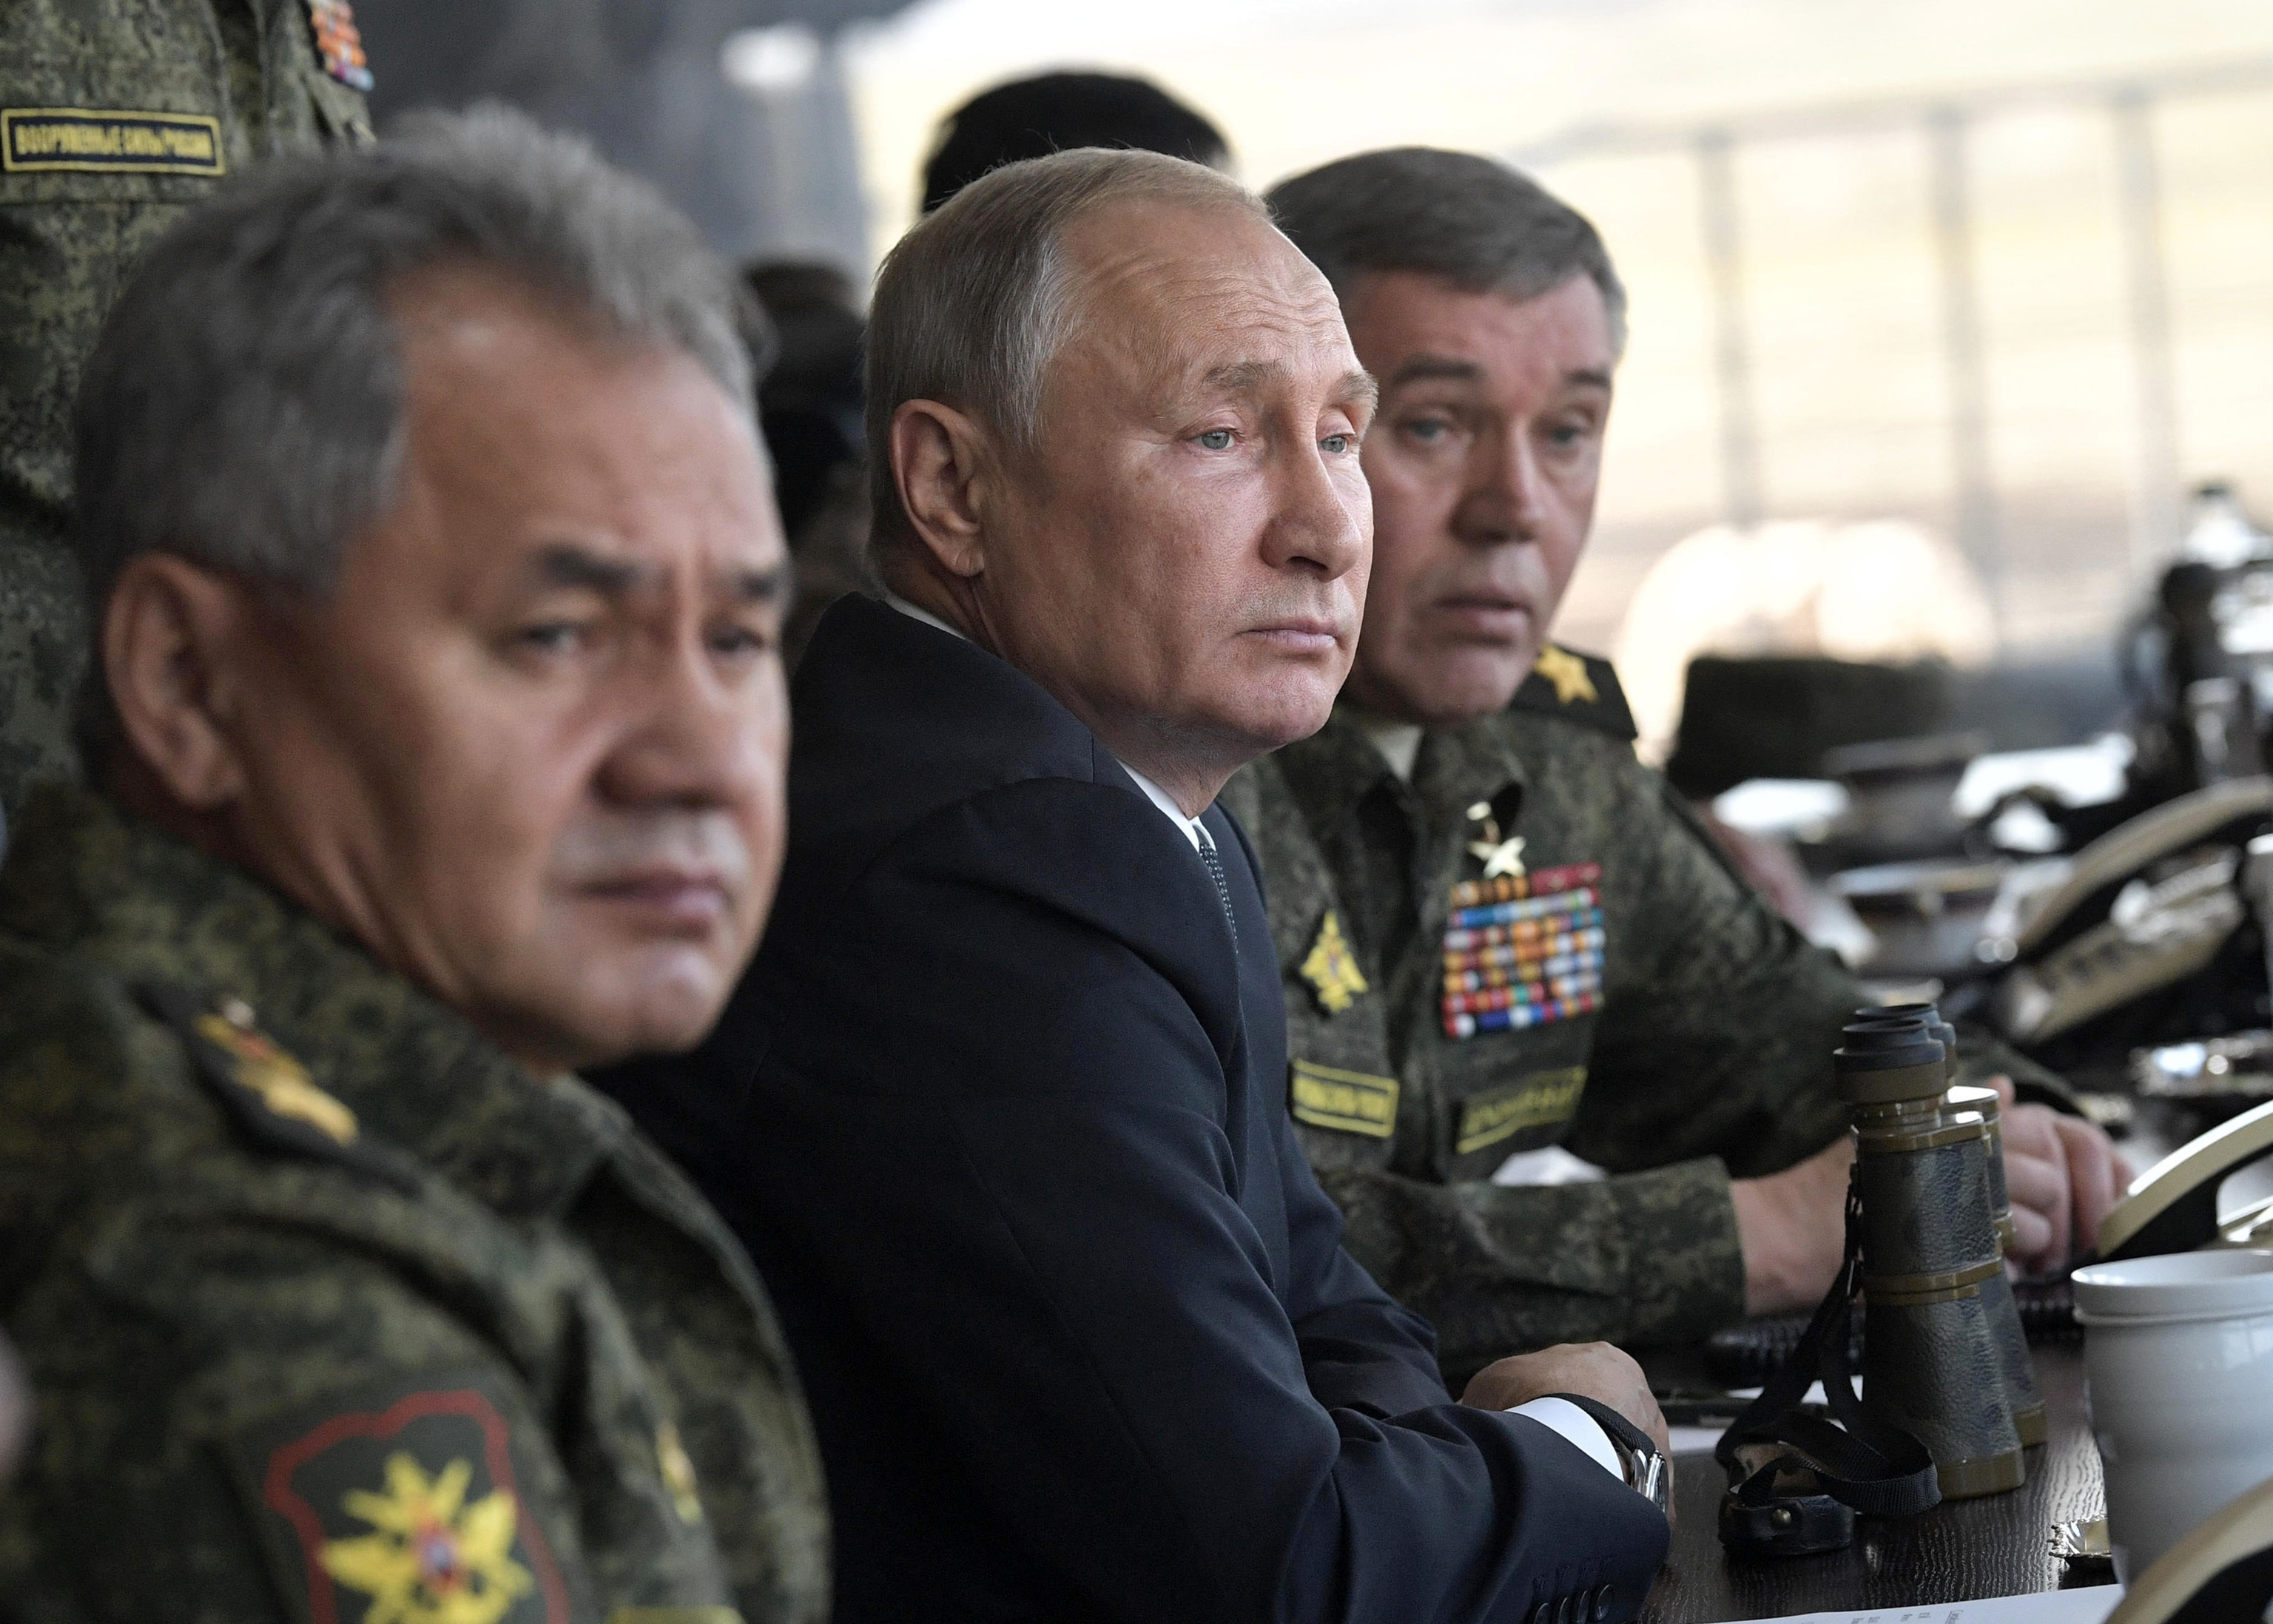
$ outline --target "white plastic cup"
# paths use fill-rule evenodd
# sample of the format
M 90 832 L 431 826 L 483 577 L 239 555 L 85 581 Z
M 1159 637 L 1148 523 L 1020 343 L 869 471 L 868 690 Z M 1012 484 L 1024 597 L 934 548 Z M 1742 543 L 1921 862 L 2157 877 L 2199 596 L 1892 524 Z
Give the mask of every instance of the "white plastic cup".
M 2092 1265 L 2074 1271 L 2077 1316 L 2087 1328 L 2085 1353 L 2092 1423 L 2104 1468 L 2109 1535 L 2119 1577 L 2127 1583 L 2237 1496 L 2273 1477 L 2273 1250 L 2214 1250 Z

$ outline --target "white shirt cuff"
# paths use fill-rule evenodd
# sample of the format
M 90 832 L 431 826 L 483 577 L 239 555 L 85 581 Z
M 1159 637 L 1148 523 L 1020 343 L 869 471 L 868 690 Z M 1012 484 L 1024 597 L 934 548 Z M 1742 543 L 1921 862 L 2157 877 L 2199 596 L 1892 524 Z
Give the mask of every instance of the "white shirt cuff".
M 1625 1472 L 1605 1430 L 1593 1417 L 1564 1398 L 1547 1396 L 1509 1409 L 1506 1413 L 1525 1416 L 1557 1433 L 1623 1482 Z

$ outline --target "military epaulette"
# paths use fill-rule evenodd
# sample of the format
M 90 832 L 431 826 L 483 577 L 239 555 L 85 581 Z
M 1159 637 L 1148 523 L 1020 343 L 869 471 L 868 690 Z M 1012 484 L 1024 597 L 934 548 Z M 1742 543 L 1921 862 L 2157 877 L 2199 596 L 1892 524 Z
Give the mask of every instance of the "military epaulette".
M 1570 651 L 1550 643 L 1542 647 L 1527 680 L 1519 687 L 1508 708 L 1554 716 L 1599 730 L 1627 743 L 1635 739 L 1639 731 L 1611 664 L 1606 660 Z
M 178 985 L 143 980 L 133 990 L 145 1008 L 182 1035 L 196 1074 L 243 1134 L 271 1150 L 341 1164 L 409 1194 L 419 1188 L 419 1174 L 399 1153 L 367 1139 L 351 1109 L 316 1085 L 303 1065 L 259 1030 L 251 1010 L 236 999 L 202 999 Z

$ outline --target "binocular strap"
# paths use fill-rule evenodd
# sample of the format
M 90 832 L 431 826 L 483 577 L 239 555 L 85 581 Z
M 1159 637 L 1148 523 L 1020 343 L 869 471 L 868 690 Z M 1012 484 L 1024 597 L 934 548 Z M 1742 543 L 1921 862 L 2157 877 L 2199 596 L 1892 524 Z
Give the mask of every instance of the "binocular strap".
M 1792 1355 L 1770 1375 L 1761 1392 L 1724 1432 L 1714 1453 L 1730 1479 L 1719 1515 L 1723 1544 L 1764 1554 L 1810 1554 L 1843 1548 L 1852 1541 L 1855 1515 L 1910 1515 L 1938 1505 L 1940 1494 L 1932 1457 L 1915 1435 L 1866 1414 L 1852 1386 L 1851 1319 L 1862 1276 L 1860 1196 L 1851 1173 L 1846 1210 L 1845 1254 L 1839 1272 Z M 1821 1380 L 1832 1419 L 1809 1413 L 1803 1403 L 1810 1382 Z

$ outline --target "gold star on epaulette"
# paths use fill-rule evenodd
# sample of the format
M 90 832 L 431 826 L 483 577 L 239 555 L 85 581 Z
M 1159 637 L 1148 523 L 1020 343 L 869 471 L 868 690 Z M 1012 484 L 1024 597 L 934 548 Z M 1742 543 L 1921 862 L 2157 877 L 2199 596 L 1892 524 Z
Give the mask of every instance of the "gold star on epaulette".
M 1578 700 L 1591 703 L 1598 701 L 1598 692 L 1581 658 L 1552 644 L 1544 645 L 1534 661 L 1534 670 L 1552 684 L 1559 702 L 1567 704 Z
M 1330 909 L 1325 915 L 1299 973 L 1311 986 L 1318 1003 L 1329 1016 L 1348 1008 L 1356 998 L 1369 988 L 1346 940 L 1336 913 Z

